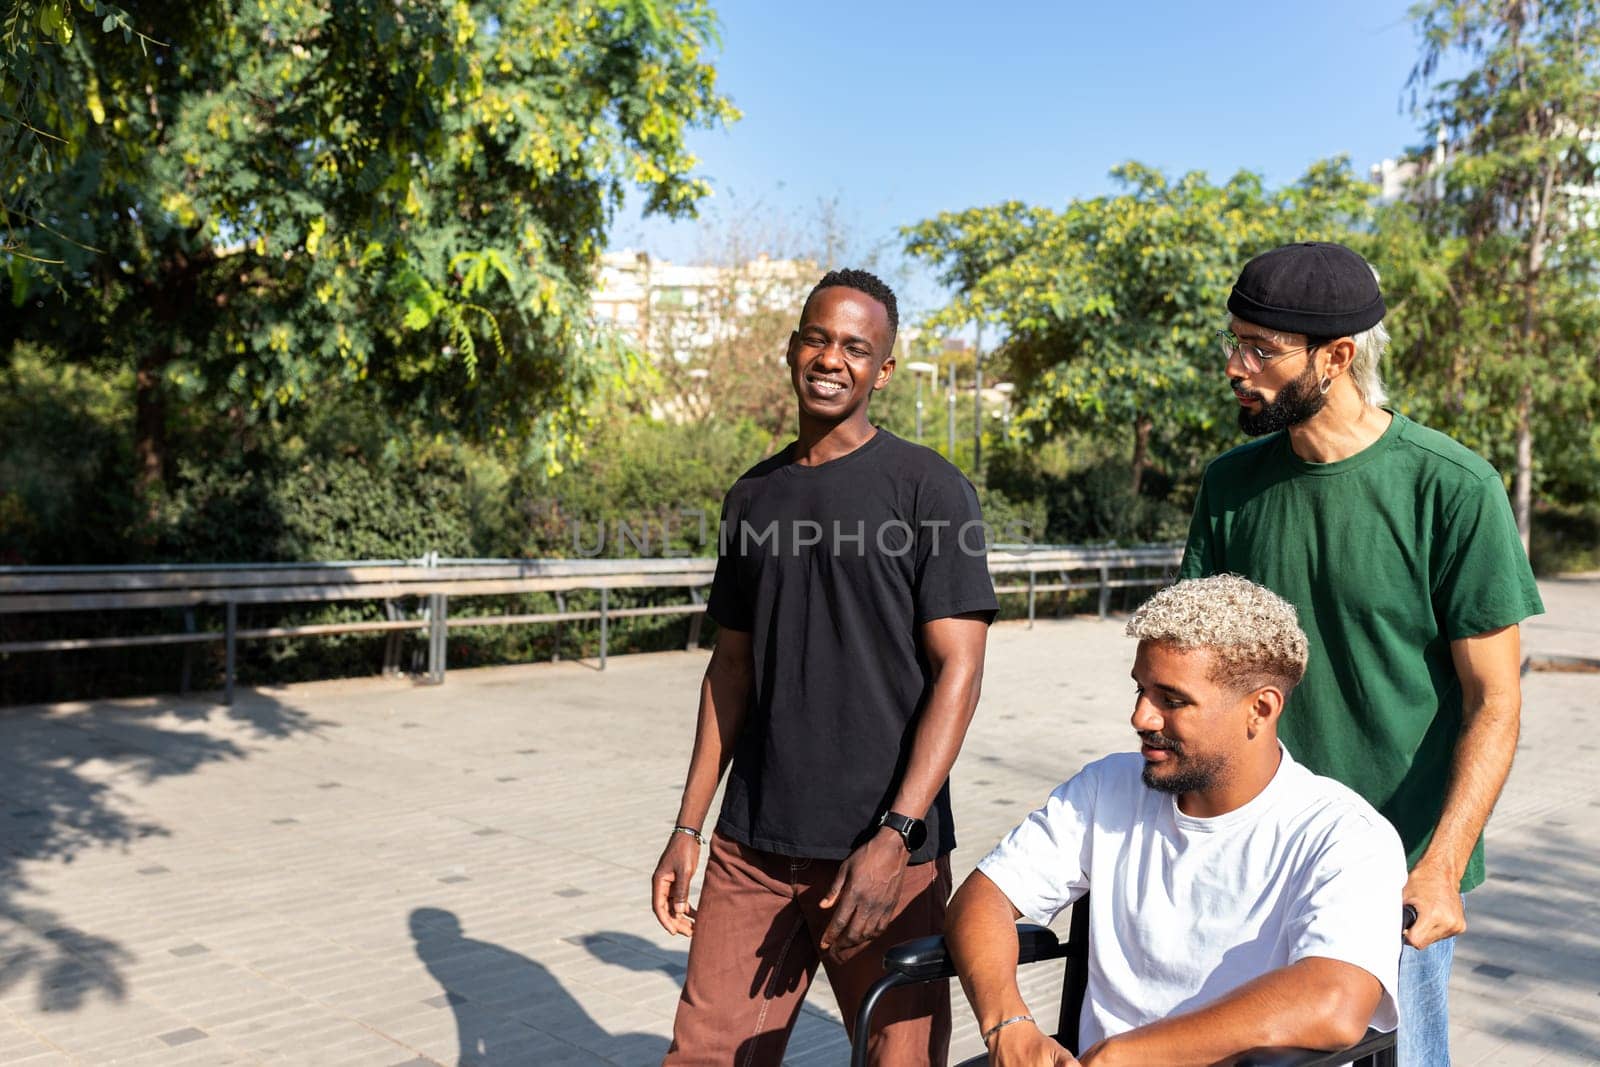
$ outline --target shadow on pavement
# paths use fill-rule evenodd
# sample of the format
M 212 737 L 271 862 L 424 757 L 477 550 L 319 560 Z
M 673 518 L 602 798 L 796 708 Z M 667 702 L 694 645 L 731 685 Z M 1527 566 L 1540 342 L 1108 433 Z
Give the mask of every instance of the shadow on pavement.
M 41 893 L 29 880 L 30 866 L 42 863 L 68 864 L 91 850 L 120 847 L 168 833 L 162 825 L 131 810 L 117 789 L 120 780 L 141 785 L 194 772 L 208 763 L 248 758 L 250 745 L 205 731 L 214 722 L 236 736 L 240 725 L 248 728 L 247 738 L 280 739 L 321 727 L 309 714 L 249 692 L 231 709 L 192 699 L 90 705 L 82 709 L 27 707 L 0 710 L 0 995 L 32 981 L 41 1011 L 72 1012 L 94 994 L 120 1000 L 127 990 L 122 971 L 132 957 L 118 942 L 75 927 L 71 917 L 23 899 Z
M 1511 1003 L 1516 1021 L 1493 1028 L 1495 1033 L 1528 1051 L 1528 1063 L 1552 1050 L 1580 1057 L 1593 1054 L 1600 1032 L 1600 910 L 1591 891 L 1596 879 L 1594 854 L 1558 821 L 1522 827 L 1509 839 L 1491 841 L 1488 880 L 1468 897 L 1468 931 L 1461 937 L 1456 958 L 1457 979 Z M 1545 993 L 1524 997 L 1531 981 Z
M 458 1065 L 477 1067 L 503 1067 L 539 1062 L 560 1050 L 578 1056 L 584 1053 L 620 1063 L 659 1063 L 667 1048 L 666 1038 L 644 1033 L 613 1034 L 594 1020 L 580 1003 L 544 965 L 500 945 L 465 936 L 459 917 L 444 908 L 418 907 L 408 917 L 417 954 L 444 992 L 440 999 L 454 1011 L 458 1037 Z M 685 955 L 659 949 L 634 935 L 606 932 L 568 939 L 586 948 L 596 959 L 635 971 L 660 971 L 678 980 L 684 972 Z

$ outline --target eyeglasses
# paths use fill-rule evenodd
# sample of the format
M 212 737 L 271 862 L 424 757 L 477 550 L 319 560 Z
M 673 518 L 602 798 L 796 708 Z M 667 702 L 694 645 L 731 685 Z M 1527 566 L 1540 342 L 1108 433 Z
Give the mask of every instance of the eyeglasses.
M 1315 342 L 1302 347 L 1279 352 L 1269 352 L 1252 343 L 1242 341 L 1229 330 L 1218 330 L 1217 335 L 1222 350 L 1226 358 L 1230 360 L 1237 354 L 1247 373 L 1254 374 L 1260 372 L 1268 361 L 1289 355 L 1302 351 L 1310 352 L 1325 342 Z

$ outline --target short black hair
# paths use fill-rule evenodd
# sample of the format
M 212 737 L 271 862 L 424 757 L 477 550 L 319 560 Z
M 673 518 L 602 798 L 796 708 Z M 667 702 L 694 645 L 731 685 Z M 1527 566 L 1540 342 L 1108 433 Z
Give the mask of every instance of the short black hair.
M 890 340 L 891 350 L 898 328 L 898 310 L 896 297 L 892 289 L 877 276 L 867 271 L 855 269 L 829 270 L 814 287 L 806 299 L 807 306 L 819 291 L 834 287 L 847 287 L 861 292 L 877 301 L 885 308 L 890 328 Z

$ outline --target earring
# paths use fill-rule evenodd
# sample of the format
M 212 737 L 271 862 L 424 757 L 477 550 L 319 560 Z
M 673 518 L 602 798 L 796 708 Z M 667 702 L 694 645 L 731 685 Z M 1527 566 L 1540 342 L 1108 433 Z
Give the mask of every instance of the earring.
M 1319 389 L 1321 394 L 1325 395 L 1331 387 L 1332 378 L 1324 376 L 1319 384 Z

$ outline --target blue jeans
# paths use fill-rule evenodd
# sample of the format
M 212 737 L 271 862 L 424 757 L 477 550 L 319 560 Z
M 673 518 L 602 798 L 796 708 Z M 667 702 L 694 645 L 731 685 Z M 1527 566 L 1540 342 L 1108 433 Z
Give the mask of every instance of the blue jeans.
M 1397 1044 L 1398 1067 L 1449 1067 L 1448 991 L 1455 941 L 1453 937 L 1439 941 L 1420 951 L 1406 945 L 1402 946 L 1399 973 L 1399 1002 L 1400 1022 Z

